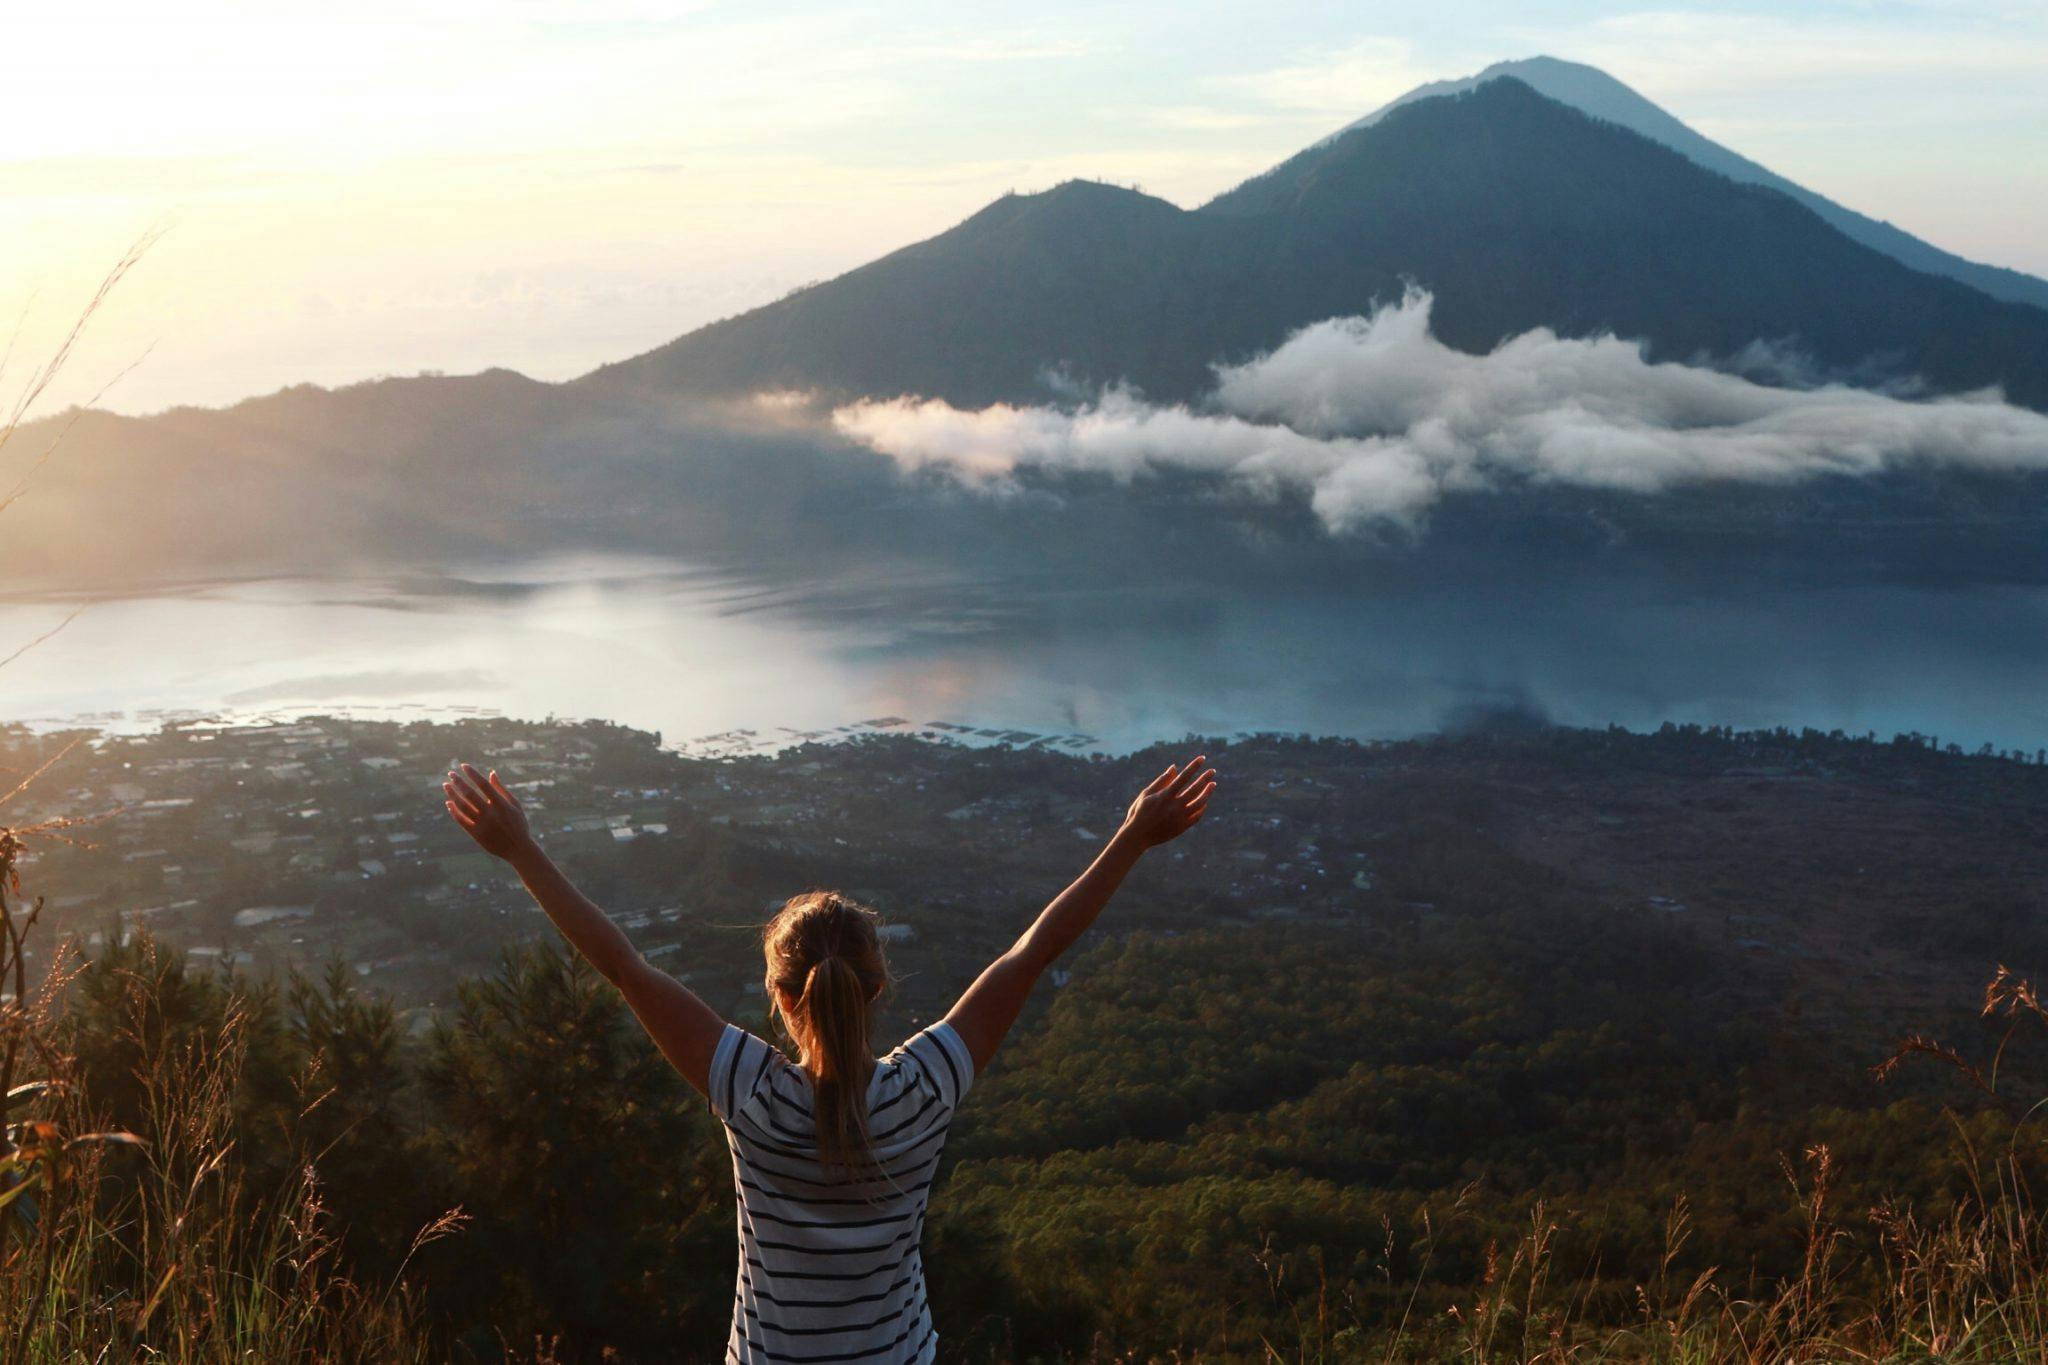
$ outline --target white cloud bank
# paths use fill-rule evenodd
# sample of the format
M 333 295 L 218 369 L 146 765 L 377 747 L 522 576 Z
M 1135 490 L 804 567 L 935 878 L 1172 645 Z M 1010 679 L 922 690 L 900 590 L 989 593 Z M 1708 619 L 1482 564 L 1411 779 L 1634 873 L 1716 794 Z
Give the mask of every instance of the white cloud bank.
M 1992 469 L 2048 469 L 2048 416 L 2006 404 L 1994 391 L 1921 402 L 1839 385 L 1781 389 L 1710 368 L 1647 361 L 1639 344 L 1608 337 L 1572 341 L 1542 328 L 1514 337 L 1483 357 L 1455 351 L 1430 334 L 1430 295 L 1418 291 L 1370 316 L 1333 319 L 1302 329 L 1269 355 L 1217 371 L 1217 387 L 1200 407 L 1156 405 L 1116 388 L 1076 410 L 1002 405 L 967 411 L 936 400 L 863 401 L 834 411 L 836 428 L 911 468 L 938 466 L 973 484 L 999 489 L 1019 467 L 1097 471 L 1128 480 L 1164 467 L 1206 471 L 1234 478 L 1258 494 L 1305 491 L 1322 522 L 1335 532 L 1385 523 L 1413 527 L 1447 491 L 1495 489 L 1521 480 L 1648 493 L 1714 480 L 1785 484 L 1829 473 L 1861 475 L 1917 461 Z

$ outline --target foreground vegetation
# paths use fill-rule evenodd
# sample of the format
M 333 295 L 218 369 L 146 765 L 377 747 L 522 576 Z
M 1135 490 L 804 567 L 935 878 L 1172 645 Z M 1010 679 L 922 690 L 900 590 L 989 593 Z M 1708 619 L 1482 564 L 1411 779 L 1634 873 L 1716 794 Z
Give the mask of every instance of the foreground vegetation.
M 1798 963 L 1697 931 L 1698 915 L 1645 911 L 1527 854 L 1468 783 L 1446 783 L 1440 763 L 1423 786 L 1346 798 L 1372 843 L 1370 898 L 1314 916 L 1167 916 L 1141 903 L 1131 934 L 1104 937 L 985 1079 L 957 1127 L 929 1230 L 932 1294 L 951 1358 L 980 1361 L 2006 1360 L 2048 1358 L 2048 1232 L 2033 1205 L 2044 1015 L 2028 987 L 2001 975 L 1972 1026 L 1931 1019 L 1956 1047 L 1913 1039 L 1888 1066 L 1849 1012 L 1787 1007 L 1766 965 L 1798 975 Z M 418 1032 L 349 970 L 259 980 L 192 963 L 140 932 L 62 956 L 44 981 L 21 962 L 38 907 L 16 866 L 23 843 L 96 837 L 91 825 L 11 831 L 4 839 L 6 1154 L 0 1157 L 0 1360 L 677 1360 L 715 1357 L 731 1302 L 730 1164 L 706 1109 L 643 1042 L 602 982 L 546 944 L 515 947 Z M 1530 735 L 1452 742 L 1445 757 L 1520 785 L 1536 762 L 1564 764 L 1578 783 L 1735 755 L 1735 737 Z M 1911 788 L 1968 787 L 2003 811 L 2027 810 L 2047 776 L 2038 764 L 1836 740 L 1800 741 L 1818 761 Z M 2030 963 L 2038 936 L 2026 907 L 1988 901 L 1954 911 L 1974 944 Z M 1871 935 L 1921 933 L 1888 902 Z M 1416 774 L 1428 753 L 1355 756 Z M 1933 883 L 1912 888 L 1937 923 L 1951 912 Z

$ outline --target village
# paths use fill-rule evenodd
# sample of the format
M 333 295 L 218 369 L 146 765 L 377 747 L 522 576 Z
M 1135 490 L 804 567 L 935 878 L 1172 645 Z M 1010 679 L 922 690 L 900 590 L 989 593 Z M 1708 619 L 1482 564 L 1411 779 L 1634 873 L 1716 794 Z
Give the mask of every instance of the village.
M 68 938 L 88 952 L 141 930 L 195 964 L 263 979 L 339 965 L 363 985 L 400 1001 L 420 1029 L 452 1001 L 455 981 L 489 971 L 505 947 L 554 933 L 507 867 L 477 849 L 445 816 L 439 782 L 463 760 L 499 770 L 522 799 L 544 844 L 649 956 L 738 1018 L 761 1014 L 757 929 L 782 898 L 813 885 L 838 885 L 880 910 L 912 1015 L 937 1008 L 1091 858 L 1115 827 L 1124 801 L 1165 760 L 1117 759 L 1041 744 L 1016 749 L 999 728 L 972 744 L 887 718 L 749 757 L 704 757 L 705 743 L 664 748 L 658 737 L 608 724 L 471 719 L 414 724 L 315 717 L 249 725 L 183 720 L 144 734 L 6 732 L 3 762 L 35 776 L 7 814 L 16 826 L 45 827 L 24 864 L 24 894 L 45 899 L 32 960 Z M 1347 743 L 1270 748 L 1239 740 L 1240 752 L 1260 752 L 1258 781 L 1129 895 L 1119 925 L 1179 931 L 1210 920 L 1353 913 L 1374 882 L 1362 852 L 1337 854 L 1340 787 L 1357 751 Z
M 1139 933 L 1167 935 L 1272 922 L 1351 923 L 1386 945 L 1426 938 L 1469 916 L 1510 912 L 1553 885 L 1604 913 L 1656 922 L 1737 967 L 1725 980 L 1762 1000 L 1795 988 L 1849 1028 L 1925 1010 L 1971 985 L 1977 939 L 2028 924 L 2034 873 L 1984 811 L 2012 820 L 2044 799 L 2037 763 L 1947 751 L 1914 735 L 1893 741 L 1779 733 L 1568 731 L 1386 742 L 1248 733 L 1113 756 L 982 725 L 959 737 L 889 716 L 730 756 L 708 755 L 739 737 L 681 742 L 606 722 L 475 717 L 409 722 L 320 716 L 238 723 L 179 718 L 147 733 L 0 730 L 0 762 L 18 788 L 3 814 L 28 843 L 15 904 L 42 903 L 28 961 L 46 969 L 63 942 L 91 954 L 140 933 L 183 954 L 188 970 L 228 972 L 259 983 L 334 971 L 399 1005 L 410 1030 L 423 1033 L 510 949 L 557 935 L 506 866 L 478 850 L 444 813 L 440 781 L 458 761 L 498 770 L 521 798 L 546 849 L 647 955 L 735 1021 L 766 1027 L 758 934 L 786 897 L 813 887 L 839 888 L 880 912 L 897 982 L 884 1032 L 935 1017 L 1101 849 L 1131 795 L 1168 761 L 1207 751 L 1228 785 L 1200 831 L 1148 859 L 1052 986 L 1088 969 L 1087 946 Z M 1952 892 L 1929 900 L 1930 877 Z

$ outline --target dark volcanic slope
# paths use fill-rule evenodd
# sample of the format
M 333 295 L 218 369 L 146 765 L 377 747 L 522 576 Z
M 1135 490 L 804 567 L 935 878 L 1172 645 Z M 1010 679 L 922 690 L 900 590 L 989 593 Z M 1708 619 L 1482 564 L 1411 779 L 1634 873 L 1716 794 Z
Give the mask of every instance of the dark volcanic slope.
M 1257 255 L 1258 225 L 1202 218 L 1139 192 L 1076 180 L 1038 194 L 1005 196 L 949 231 L 760 309 L 708 326 L 641 357 L 599 369 L 590 380 L 704 392 L 798 386 L 878 396 L 916 393 L 975 403 L 1046 396 L 1046 373 L 1061 366 L 1091 381 L 1127 377 L 1156 392 L 1192 393 L 1204 387 L 1219 338 L 1241 333 L 1239 290 L 1219 287 L 1241 278 Z
M 1423 99 L 1460 92 L 1505 75 L 1523 81 L 1540 93 L 1594 117 L 1635 131 L 1683 154 L 1696 163 L 1736 180 L 1777 190 L 1809 208 L 1844 234 L 1917 270 L 1959 280 L 1995 298 L 2048 309 L 2048 281 L 2013 269 L 1972 261 L 1930 244 L 1891 224 L 1844 207 L 1703 136 L 1619 80 L 1592 66 L 1540 56 L 1497 63 L 1468 78 L 1427 83 L 1349 127 L 1357 129 L 1382 119 L 1390 109 Z
M 2001 384 L 2016 401 L 2048 406 L 2048 315 L 1915 270 L 1853 241 L 1780 192 L 1732 181 L 1645 137 L 1587 116 L 1504 77 L 1459 95 L 1419 101 L 1304 153 L 1195 213 L 1140 194 L 1082 182 L 999 201 L 946 233 L 757 311 L 707 327 L 637 358 L 600 369 L 585 382 L 713 392 L 787 385 L 869 395 L 920 393 L 966 404 L 1045 398 L 1050 368 L 1087 382 L 1131 381 L 1157 398 L 1190 398 L 1206 388 L 1209 365 L 1271 348 L 1297 327 L 1334 315 L 1367 311 L 1413 282 L 1435 292 L 1439 335 L 1473 352 L 1532 327 L 1643 338 L 1662 359 L 1732 354 L 1758 339 L 1794 342 L 1825 366 L 1870 377 L 1918 375 L 1942 391 Z

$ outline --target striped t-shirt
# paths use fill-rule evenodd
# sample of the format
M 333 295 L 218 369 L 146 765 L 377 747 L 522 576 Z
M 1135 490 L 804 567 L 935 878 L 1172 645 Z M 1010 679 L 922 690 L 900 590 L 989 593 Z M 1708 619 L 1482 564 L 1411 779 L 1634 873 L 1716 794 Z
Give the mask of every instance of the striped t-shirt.
M 743 1364 L 853 1362 L 891 1365 L 932 1361 L 938 1339 L 927 1301 L 919 1245 L 930 1187 L 952 1116 L 972 1080 L 972 1058 L 957 1032 L 942 1020 L 923 1030 L 878 1062 L 866 1093 L 869 1132 L 881 1177 L 853 1181 L 822 1166 L 816 1153 L 812 1085 L 804 1070 L 757 1036 L 728 1023 L 714 1051 L 708 1089 L 711 1105 L 725 1125 L 734 1162 L 740 1246 L 735 1306 L 725 1360 Z

